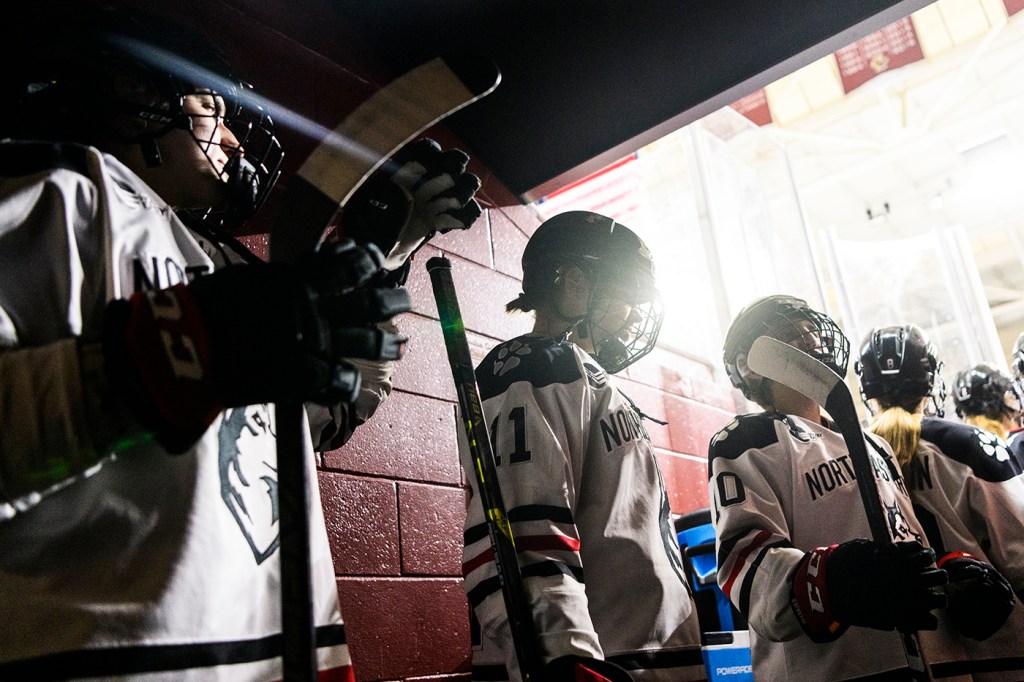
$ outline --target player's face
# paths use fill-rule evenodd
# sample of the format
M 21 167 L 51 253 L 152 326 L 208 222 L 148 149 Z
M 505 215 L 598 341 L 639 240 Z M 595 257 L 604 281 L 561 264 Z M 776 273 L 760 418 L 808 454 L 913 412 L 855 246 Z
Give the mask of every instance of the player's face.
M 177 209 L 198 209 L 221 206 L 224 200 L 226 185 L 222 173 L 231 156 L 243 153 L 237 139 L 224 123 L 224 103 L 222 98 L 208 91 L 190 94 L 184 98 L 183 111 L 191 117 L 192 131 L 175 128 L 158 139 L 163 162 L 144 177 L 171 206 Z
M 643 320 L 634 305 L 638 295 L 636 283 L 618 282 L 595 293 L 595 299 L 590 320 L 596 338 L 594 340 L 598 345 L 606 339 L 614 337 L 626 345 L 631 341 L 631 329 Z
M 224 123 L 225 103 L 222 97 L 211 92 L 199 92 L 185 96 L 183 106 L 184 113 L 190 115 L 192 121 L 193 133 L 197 143 L 217 172 L 221 173 L 231 156 L 241 152 L 238 140 Z

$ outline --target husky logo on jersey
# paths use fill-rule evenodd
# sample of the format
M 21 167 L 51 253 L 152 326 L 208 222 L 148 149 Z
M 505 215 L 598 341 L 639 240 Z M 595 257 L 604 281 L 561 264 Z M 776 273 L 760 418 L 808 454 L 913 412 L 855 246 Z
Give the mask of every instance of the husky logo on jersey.
M 1004 442 L 996 435 L 984 430 L 975 428 L 975 434 L 978 438 L 981 449 L 990 457 L 995 457 L 998 462 L 1007 462 L 1010 458 L 1009 452 Z
M 526 355 L 531 352 L 531 348 L 517 340 L 514 340 L 507 345 L 501 348 L 498 353 L 497 360 L 493 366 L 493 371 L 495 375 L 502 376 L 520 364 L 520 356 Z
M 595 389 L 600 389 L 607 385 L 608 379 L 606 372 L 601 368 L 588 362 L 584 362 L 584 368 L 586 372 L 589 385 Z
M 271 411 L 265 404 L 226 410 L 219 431 L 219 461 L 221 496 L 250 547 L 257 564 L 260 564 L 275 552 L 279 545 L 276 461 L 273 457 L 276 438 L 275 429 L 270 417 Z
M 895 502 L 892 506 L 884 504 L 886 512 L 887 520 L 893 540 L 897 542 L 911 540 L 921 541 L 921 536 L 917 533 L 911 530 L 906 518 Z

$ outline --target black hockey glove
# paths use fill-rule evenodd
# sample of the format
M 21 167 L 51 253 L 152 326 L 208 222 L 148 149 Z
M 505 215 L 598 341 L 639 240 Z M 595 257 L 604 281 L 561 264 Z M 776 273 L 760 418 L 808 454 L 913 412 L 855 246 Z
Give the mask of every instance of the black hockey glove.
M 445 151 L 433 140 L 423 138 L 404 147 L 379 171 L 360 187 L 344 206 L 341 219 L 341 235 L 360 244 L 375 243 L 385 255 L 385 269 L 392 272 L 403 270 L 410 256 L 436 233 L 468 228 L 481 216 L 481 208 L 474 198 L 481 185 L 477 175 L 465 172 L 470 157 L 458 149 Z
M 633 678 L 625 669 L 609 661 L 573 655 L 568 655 L 554 659 L 546 664 L 542 672 L 541 682 L 632 682 Z
M 935 556 L 933 551 L 917 542 L 886 544 L 864 539 L 858 539 L 825 548 L 818 548 L 808 553 L 800 563 L 792 581 L 791 604 L 806 633 L 815 642 L 823 643 L 835 640 L 851 625 L 887 630 L 897 629 L 907 631 L 937 629 L 938 622 L 931 610 L 945 606 L 947 600 L 939 588 L 947 581 L 946 572 L 932 567 Z
M 1014 609 L 1016 601 L 1012 588 L 1005 578 L 990 564 L 980 561 L 969 554 L 961 552 L 946 554 L 936 565 L 947 572 L 950 580 L 945 589 L 948 600 L 947 612 L 954 625 L 962 635 L 980 641 L 987 639 L 1000 629 Z
M 331 404 L 354 401 L 359 387 L 359 372 L 342 357 L 392 361 L 400 356 L 406 339 L 377 329 L 371 325 L 411 309 L 405 290 L 365 286 L 381 269 L 383 258 L 375 246 L 357 247 L 350 241 L 327 245 L 290 266 L 282 263 L 232 265 L 192 282 L 157 291 L 136 293 L 131 299 L 110 302 L 104 320 L 104 357 L 110 382 L 125 396 L 141 422 L 171 452 L 182 452 L 192 445 L 225 407 L 264 403 L 285 399 Z

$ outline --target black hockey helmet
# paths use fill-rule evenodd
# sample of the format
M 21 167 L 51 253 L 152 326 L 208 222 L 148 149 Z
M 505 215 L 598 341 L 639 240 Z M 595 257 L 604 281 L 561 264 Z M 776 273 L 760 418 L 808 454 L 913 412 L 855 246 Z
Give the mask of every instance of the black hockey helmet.
M 235 228 L 260 208 L 278 178 L 283 154 L 270 115 L 253 94 L 250 86 L 233 75 L 222 50 L 192 29 L 159 16 L 136 10 L 86 7 L 56 22 L 46 22 L 41 41 L 27 47 L 24 64 L 16 68 L 15 112 L 4 125 L 3 134 L 93 144 L 106 135 L 123 142 L 140 144 L 149 166 L 160 165 L 158 140 L 172 129 L 186 130 L 208 159 L 211 142 L 197 134 L 195 120 L 201 116 L 216 117 L 237 138 L 240 150 L 224 148 L 231 160 L 218 172 L 228 187 L 227 205 L 216 213 L 203 213 L 200 219 L 211 225 Z M 208 113 L 197 114 L 194 106 L 186 112 L 186 98 L 200 96 L 210 103 Z M 132 121 L 129 125 L 111 123 L 115 121 Z
M 739 312 L 727 332 L 723 350 L 724 365 L 732 384 L 741 390 L 748 399 L 762 401 L 768 397 L 761 394 L 761 381 L 747 381 L 752 373 L 745 369 L 747 356 L 754 341 L 761 336 L 767 336 L 789 343 L 800 340 L 798 347 L 825 364 L 842 377 L 846 374 L 850 345 L 847 338 L 831 318 L 810 308 L 804 300 L 789 295 L 772 295 L 754 301 Z
M 921 399 L 927 396 L 932 397 L 932 411 L 940 417 L 944 414 L 943 405 L 946 395 L 945 385 L 941 373 L 942 364 L 938 358 L 936 348 L 917 325 L 907 324 L 873 328 L 861 344 L 859 357 L 854 366 L 859 379 L 862 400 L 870 409 L 869 400 L 876 399 L 883 407 L 900 406 L 912 413 Z
M 954 400 L 957 414 L 961 418 L 978 415 L 998 420 L 1005 416 L 1015 416 L 1021 412 L 1021 404 L 1012 379 L 993 365 L 988 363 L 979 363 L 968 370 L 958 373 L 955 380 Z
M 597 312 L 594 307 L 602 294 L 624 285 L 633 294 L 628 302 L 633 308 L 635 322 L 629 327 L 629 341 L 623 343 L 614 334 L 601 342 L 595 353 L 595 358 L 608 373 L 618 372 L 653 350 L 664 317 L 661 299 L 656 286 L 654 262 L 647 246 L 632 230 L 608 217 L 588 211 L 569 211 L 552 217 L 539 226 L 528 242 L 522 256 L 523 278 L 523 293 L 507 307 L 511 310 L 535 310 L 540 302 L 552 294 L 559 266 L 570 264 L 578 266 L 593 282 L 590 311 L 579 322 L 585 327 Z

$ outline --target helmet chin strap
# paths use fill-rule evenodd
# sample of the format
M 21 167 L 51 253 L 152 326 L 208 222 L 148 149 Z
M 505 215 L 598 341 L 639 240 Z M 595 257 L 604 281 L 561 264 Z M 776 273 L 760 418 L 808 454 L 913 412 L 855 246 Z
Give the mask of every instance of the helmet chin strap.
M 145 137 L 140 143 L 143 158 L 147 168 L 155 168 L 162 165 L 162 158 L 158 143 L 155 137 Z

